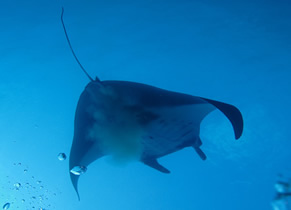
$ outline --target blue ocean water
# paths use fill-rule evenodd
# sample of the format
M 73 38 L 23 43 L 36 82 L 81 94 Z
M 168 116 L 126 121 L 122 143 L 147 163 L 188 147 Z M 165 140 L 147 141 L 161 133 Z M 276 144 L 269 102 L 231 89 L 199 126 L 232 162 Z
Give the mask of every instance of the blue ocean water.
M 271 202 L 275 195 L 274 185 L 280 175 L 291 177 L 290 107 L 291 51 L 291 2 L 287 0 L 273 1 L 235 1 L 143 0 L 61 1 L 11 0 L 0 2 L 0 203 L 0 207 L 10 202 L 10 209 L 82 209 L 97 210 L 134 209 L 149 210 L 163 209 L 176 210 L 235 210 L 260 210 L 271 209 Z M 245 125 L 242 138 L 236 141 L 230 123 L 218 110 L 206 117 L 201 127 L 202 148 L 209 158 L 203 162 L 192 149 L 185 149 L 160 159 L 160 163 L 171 170 L 171 174 L 163 174 L 137 162 L 119 165 L 102 158 L 90 166 L 79 182 L 81 201 L 78 200 L 69 178 L 68 160 L 59 161 L 57 157 L 60 152 L 69 155 L 73 134 L 74 115 L 79 96 L 89 81 L 79 68 L 70 51 L 61 25 L 60 16 L 62 5 L 66 8 L 64 18 L 72 44 L 81 62 L 93 77 L 97 76 L 102 80 L 123 80 L 144 83 L 166 89 L 226 102 L 237 106 L 243 114 Z

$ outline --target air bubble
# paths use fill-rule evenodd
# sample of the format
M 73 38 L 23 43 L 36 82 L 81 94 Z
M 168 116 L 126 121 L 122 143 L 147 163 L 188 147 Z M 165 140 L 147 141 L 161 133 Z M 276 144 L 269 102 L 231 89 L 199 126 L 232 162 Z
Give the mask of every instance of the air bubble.
M 58 158 L 60 161 L 64 161 L 66 158 L 66 154 L 64 153 L 60 153 L 58 154 Z
M 84 174 L 87 170 L 88 169 L 84 166 L 76 166 L 74 167 L 69 171 L 73 174 L 76 175 L 77 175 L 80 176 L 78 175 Z

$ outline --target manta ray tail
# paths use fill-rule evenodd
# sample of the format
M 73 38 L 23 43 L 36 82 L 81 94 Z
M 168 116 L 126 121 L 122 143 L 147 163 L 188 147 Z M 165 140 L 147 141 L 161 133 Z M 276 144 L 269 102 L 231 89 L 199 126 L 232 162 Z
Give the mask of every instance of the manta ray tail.
M 230 121 L 233 127 L 235 134 L 235 138 L 238 139 L 239 139 L 242 134 L 243 128 L 243 120 L 241 112 L 234 106 L 229 104 L 224 103 L 204 98 L 202 99 L 213 105 L 218 109 L 225 114 L 225 115 Z
M 71 51 L 75 59 L 79 65 L 82 70 L 89 79 L 90 80 L 93 82 L 94 81 L 93 79 L 88 73 L 82 65 L 76 55 L 71 44 L 69 37 L 67 33 L 65 25 L 63 20 L 64 8 L 62 7 L 61 17 L 61 21 L 64 31 L 65 35 Z M 95 81 L 100 82 L 99 78 L 97 76 L 95 80 Z

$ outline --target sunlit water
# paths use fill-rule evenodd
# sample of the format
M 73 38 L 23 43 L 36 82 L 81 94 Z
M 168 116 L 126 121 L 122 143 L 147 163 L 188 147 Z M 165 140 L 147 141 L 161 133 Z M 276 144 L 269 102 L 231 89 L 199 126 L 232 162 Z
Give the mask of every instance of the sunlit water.
M 0 203 L 0 207 L 12 209 L 98 209 L 105 210 L 126 209 L 131 210 L 180 209 L 219 210 L 272 209 L 271 203 L 276 194 L 275 185 L 279 173 L 291 178 L 290 110 L 291 28 L 290 1 L 188 1 L 184 0 L 128 1 L 25 1 L 13 0 L 0 2 Z M 69 154 L 72 141 L 74 113 L 79 96 L 89 81 L 79 68 L 68 47 L 60 21 L 61 6 L 65 7 L 64 19 L 74 48 L 80 60 L 92 77 L 98 76 L 102 80 L 126 80 L 144 83 L 171 90 L 209 98 L 235 105 L 240 109 L 244 117 L 245 126 L 242 138 L 235 141 L 231 125 L 223 115 L 216 110 L 203 121 L 201 128 L 202 149 L 207 154 L 207 161 L 202 161 L 193 149 L 189 148 L 162 158 L 159 162 L 170 170 L 172 174 L 163 174 L 137 162 L 125 164 L 114 164 L 107 158 L 100 159 L 88 167 L 79 183 L 80 202 L 70 182 L 68 160 L 59 153 Z

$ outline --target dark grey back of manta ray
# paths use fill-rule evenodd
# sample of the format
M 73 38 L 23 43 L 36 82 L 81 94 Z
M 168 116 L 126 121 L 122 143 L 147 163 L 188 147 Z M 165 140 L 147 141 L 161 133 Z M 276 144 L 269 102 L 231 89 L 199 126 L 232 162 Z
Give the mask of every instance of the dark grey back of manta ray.
M 233 127 L 236 139 L 240 138 L 243 130 L 243 120 L 240 111 L 234 106 L 213 100 L 165 90 L 144 84 L 122 81 L 101 81 L 97 80 L 89 83 L 81 95 L 76 110 L 74 126 L 74 137 L 70 155 L 70 170 L 76 166 L 87 166 L 99 158 L 107 155 L 111 155 L 114 149 L 111 152 L 110 146 L 105 146 L 108 140 L 112 144 L 118 144 L 125 148 L 131 148 L 139 150 L 139 160 L 145 164 L 164 173 L 169 173 L 169 171 L 158 163 L 157 159 L 164 156 L 182 149 L 186 147 L 193 147 L 201 159 L 205 160 L 206 156 L 200 148 L 202 143 L 199 136 L 200 124 L 203 119 L 207 114 L 216 109 L 220 110 L 230 121 Z M 77 193 L 78 193 L 77 185 L 79 176 L 70 173 L 71 180 Z M 128 140 L 131 138 L 135 140 Z

